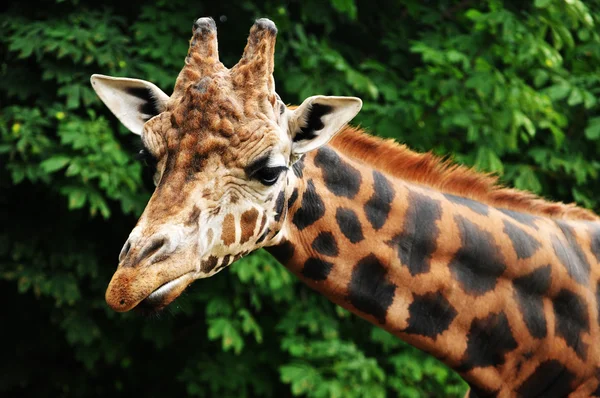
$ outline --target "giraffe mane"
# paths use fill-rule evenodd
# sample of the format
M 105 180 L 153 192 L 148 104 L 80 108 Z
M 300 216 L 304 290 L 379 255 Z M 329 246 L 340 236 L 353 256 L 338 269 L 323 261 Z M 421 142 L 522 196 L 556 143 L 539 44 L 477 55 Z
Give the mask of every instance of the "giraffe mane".
M 397 143 L 392 139 L 384 139 L 370 135 L 358 128 L 347 126 L 330 141 L 330 145 L 344 154 L 354 159 L 370 165 L 384 173 L 408 181 L 430 187 L 442 192 L 461 196 L 497 207 L 527 213 L 561 219 L 598 221 L 600 218 L 590 210 L 579 207 L 574 204 L 548 201 L 532 193 L 502 186 L 497 177 L 489 173 L 484 173 L 439 157 L 430 152 L 418 153 L 411 150 L 405 145 Z

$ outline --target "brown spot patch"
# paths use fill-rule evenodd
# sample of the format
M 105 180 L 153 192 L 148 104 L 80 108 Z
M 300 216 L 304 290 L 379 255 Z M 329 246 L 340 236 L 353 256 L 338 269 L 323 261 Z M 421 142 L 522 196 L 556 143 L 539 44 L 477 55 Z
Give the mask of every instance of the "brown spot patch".
M 214 256 L 210 256 L 207 260 L 202 261 L 201 268 L 204 272 L 209 272 L 213 270 L 216 266 L 218 262 L 218 258 Z
M 235 241 L 235 220 L 233 214 L 227 214 L 224 219 L 222 233 L 221 238 L 223 241 L 224 245 L 232 245 Z
M 256 209 L 252 209 L 243 213 L 241 217 L 241 238 L 240 243 L 244 243 L 248 241 L 252 235 L 253 235 L 259 213 Z
M 184 226 L 198 226 L 198 222 L 201 212 L 200 208 L 196 206 L 194 206 L 190 215 L 186 221 Z

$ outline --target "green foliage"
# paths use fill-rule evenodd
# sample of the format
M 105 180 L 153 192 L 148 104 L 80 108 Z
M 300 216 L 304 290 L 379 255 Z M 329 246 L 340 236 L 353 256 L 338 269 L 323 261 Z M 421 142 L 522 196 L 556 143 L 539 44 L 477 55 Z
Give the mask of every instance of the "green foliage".
M 218 20 L 220 55 L 227 66 L 237 61 L 253 18 L 268 16 L 279 26 L 276 78 L 282 99 L 293 104 L 313 94 L 358 95 L 366 102 L 356 122 L 381 136 L 394 137 L 416 149 L 452 156 L 458 161 L 498 174 L 503 182 L 559 200 L 576 202 L 599 211 L 598 183 L 600 143 L 600 4 L 599 0 L 473 1 L 386 1 L 367 3 L 348 0 L 290 2 L 286 8 L 276 1 L 256 2 L 130 2 L 48 1 L 12 5 L 0 16 L 0 166 L 0 284 L 8 318 L 7 355 L 0 372 L 0 395 L 105 396 L 140 394 L 147 396 L 247 396 L 370 397 L 389 396 L 412 397 L 462 396 L 466 388 L 457 375 L 435 360 L 328 302 L 303 286 L 264 252 L 256 253 L 209 280 L 199 281 L 160 318 L 146 319 L 110 312 L 102 297 L 116 264 L 117 254 L 149 197 L 151 184 L 134 157 L 138 138 L 125 132 L 95 96 L 88 82 L 92 72 L 150 79 L 168 92 L 184 60 L 193 18 L 211 14 Z

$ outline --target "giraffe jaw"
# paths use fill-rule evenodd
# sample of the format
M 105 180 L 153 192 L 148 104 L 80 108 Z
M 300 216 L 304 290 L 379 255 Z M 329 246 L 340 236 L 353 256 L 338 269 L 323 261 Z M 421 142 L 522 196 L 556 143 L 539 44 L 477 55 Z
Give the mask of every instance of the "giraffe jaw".
M 191 271 L 161 285 L 153 291 L 144 299 L 139 302 L 134 308 L 134 310 L 145 313 L 152 313 L 160 311 L 175 300 L 195 279 L 193 275 L 196 271 Z

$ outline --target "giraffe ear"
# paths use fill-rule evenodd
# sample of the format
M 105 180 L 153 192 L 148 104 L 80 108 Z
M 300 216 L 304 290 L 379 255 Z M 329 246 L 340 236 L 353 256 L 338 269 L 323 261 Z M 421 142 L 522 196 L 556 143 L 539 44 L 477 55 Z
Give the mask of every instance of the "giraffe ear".
M 143 80 L 127 78 L 119 78 L 95 74 L 91 78 L 91 83 L 98 96 L 112 112 L 122 123 L 126 127 L 132 132 L 136 134 L 141 135 L 143 127 L 146 121 L 165 110 L 169 96 L 152 83 Z
M 359 98 L 353 97 L 325 96 L 313 96 L 306 99 L 299 107 L 294 110 L 289 119 L 289 129 L 292 139 L 292 153 L 297 156 L 301 155 L 324 145 L 350 121 L 355 117 L 362 107 L 362 102 Z

